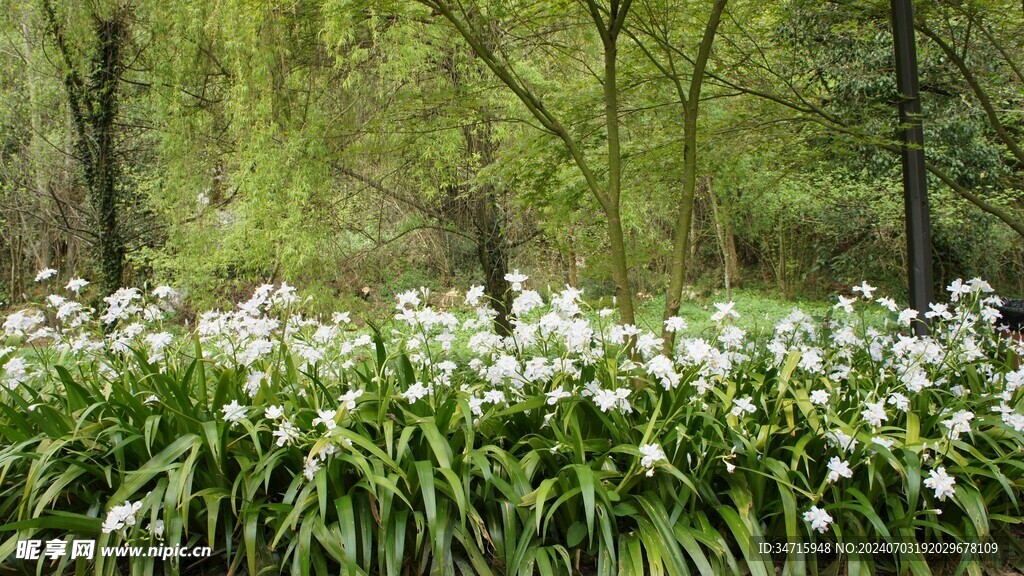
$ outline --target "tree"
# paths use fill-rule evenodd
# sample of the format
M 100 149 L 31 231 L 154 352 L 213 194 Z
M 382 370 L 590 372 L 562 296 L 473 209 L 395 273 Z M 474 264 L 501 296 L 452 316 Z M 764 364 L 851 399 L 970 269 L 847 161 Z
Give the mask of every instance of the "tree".
M 43 10 L 63 65 L 64 85 L 75 134 L 75 149 L 82 168 L 90 202 L 96 221 L 97 248 L 102 292 L 109 294 L 121 287 L 124 273 L 125 245 L 120 224 L 119 204 L 122 184 L 118 145 L 119 141 L 117 122 L 119 112 L 121 75 L 125 67 L 124 53 L 129 41 L 129 6 L 117 4 L 104 11 L 92 11 L 88 16 L 94 37 L 86 42 L 87 65 L 77 58 L 63 22 L 50 0 L 43 0 Z
M 664 4 L 651 0 L 641 4 L 640 16 L 626 31 L 647 58 L 672 85 L 675 90 L 679 112 L 683 120 L 683 167 L 682 186 L 673 233 L 673 243 L 663 320 L 677 316 L 680 306 L 687 265 L 687 256 L 697 177 L 697 140 L 699 109 L 706 71 L 712 48 L 727 0 L 714 0 L 695 57 L 690 58 L 674 37 L 679 31 L 679 8 L 670 2 Z M 672 349 L 675 333 L 663 323 L 662 336 L 666 353 Z M 683 62 L 692 65 L 688 80 L 682 68 Z
M 515 7 L 502 8 L 497 15 L 474 2 L 464 3 L 445 0 L 418 0 L 449 23 L 498 79 L 516 96 L 542 128 L 560 139 L 581 173 L 589 190 L 597 200 L 605 216 L 612 276 L 615 283 L 621 322 L 632 325 L 635 321 L 632 292 L 629 276 L 629 267 L 622 224 L 621 205 L 623 161 L 619 128 L 618 45 L 633 0 L 612 0 L 606 5 L 593 0 L 585 0 L 586 13 L 601 43 L 601 72 L 595 72 L 602 86 L 605 127 L 605 160 L 600 165 L 606 175 L 602 183 L 593 160 L 585 153 L 579 137 L 571 132 L 563 118 L 548 109 L 539 91 L 516 69 L 516 62 L 509 59 L 510 49 L 505 46 L 499 32 L 502 27 L 501 14 L 513 15 L 519 13 Z
M 746 25 L 737 24 L 738 32 L 729 39 L 732 63 L 708 75 L 722 86 L 776 103 L 795 115 L 786 120 L 792 123 L 812 123 L 832 133 L 847 150 L 868 147 L 893 156 L 899 155 L 894 108 L 897 101 L 894 77 L 890 70 L 892 55 L 888 2 L 841 0 L 825 3 L 794 0 L 760 15 L 744 18 Z M 1013 110 L 1019 98 L 1009 87 L 1021 80 L 1020 48 L 1007 38 L 1020 16 L 1005 12 L 1005 2 L 941 2 L 916 12 L 916 29 L 932 44 L 921 51 L 921 69 L 928 173 L 973 205 L 997 218 L 1024 238 L 1024 220 L 1017 210 L 1024 187 L 1019 125 L 1002 110 Z M 993 104 L 993 85 L 1002 100 L 1000 107 Z M 774 27 L 777 33 L 766 32 L 766 27 Z

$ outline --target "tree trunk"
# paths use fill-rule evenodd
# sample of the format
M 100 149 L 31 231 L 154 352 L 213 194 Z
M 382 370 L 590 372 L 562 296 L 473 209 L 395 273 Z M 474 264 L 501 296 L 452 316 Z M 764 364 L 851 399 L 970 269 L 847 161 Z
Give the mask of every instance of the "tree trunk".
M 30 163 L 34 176 L 36 190 L 35 195 L 36 201 L 41 208 L 49 206 L 51 202 L 48 196 L 49 187 L 46 169 L 43 163 L 45 146 L 42 135 L 42 125 L 37 84 L 33 70 L 33 60 L 32 56 L 33 46 L 28 19 L 29 15 L 27 10 L 22 19 L 22 29 L 25 57 L 27 63 L 26 74 L 29 96 L 30 124 L 32 131 L 30 149 Z M 53 261 L 53 243 L 51 226 L 44 220 L 40 222 L 39 243 L 37 254 L 37 265 L 41 268 L 50 268 Z
M 712 188 L 712 176 L 707 176 L 702 179 L 702 184 L 701 188 L 712 208 L 716 234 L 716 238 L 722 258 L 724 286 L 727 300 L 731 302 L 731 282 L 732 278 L 731 274 L 732 270 L 724 220 L 724 210 L 720 209 Z
M 494 321 L 495 332 L 501 335 L 511 335 L 512 329 L 510 317 L 512 294 L 505 276 L 508 272 L 508 242 L 504 225 L 494 186 L 488 182 L 473 189 L 474 198 L 472 211 L 478 239 L 477 244 L 478 258 L 483 269 L 485 280 L 485 293 L 496 314 Z M 493 162 L 494 143 L 492 138 L 489 124 L 485 123 L 481 128 L 467 127 L 463 129 L 470 157 L 478 157 L 483 167 Z
M 687 93 L 683 94 L 682 87 L 677 76 L 675 80 L 683 112 L 684 128 L 683 187 L 674 235 L 673 249 L 671 261 L 669 285 L 666 291 L 665 307 L 663 316 L 665 320 L 677 315 L 680 307 L 683 286 L 688 262 L 686 257 L 693 210 L 695 185 L 697 168 L 697 135 L 699 106 L 706 66 L 727 0 L 716 0 L 704 30 Z M 675 333 L 662 324 L 663 352 L 670 353 L 674 346 Z
M 629 267 L 622 226 L 620 209 L 622 161 L 619 137 L 617 78 L 616 58 L 617 54 L 616 38 L 612 37 L 604 40 L 604 89 L 606 120 L 608 161 L 608 181 L 607 194 L 609 201 L 605 209 L 609 242 L 609 253 L 613 279 L 616 286 L 617 303 L 622 324 L 636 324 L 633 305 L 633 294 L 629 279 Z
M 122 67 L 122 49 L 127 37 L 127 13 L 116 11 L 105 19 L 94 13 L 92 18 L 97 42 L 87 83 L 77 68 L 66 39 L 63 27 L 50 3 L 44 0 L 43 6 L 66 69 L 64 82 L 76 135 L 75 147 L 83 167 L 88 196 L 96 222 L 97 242 L 96 246 L 100 275 L 99 285 L 103 293 L 110 294 L 122 286 L 125 250 L 118 220 L 119 173 L 116 149 L 116 122 L 118 111 L 118 93 L 119 77 Z
M 690 236 L 695 198 L 696 176 L 696 154 L 697 108 L 696 103 L 686 103 L 684 114 L 684 132 L 683 187 L 675 226 L 668 287 L 666 291 L 666 299 L 663 317 L 665 321 L 678 314 L 687 267 L 687 252 L 690 247 Z M 662 324 L 663 351 L 668 354 L 673 349 L 675 334 Z
M 732 219 L 732 207 L 728 206 L 723 208 L 725 216 L 724 219 L 724 228 L 729 271 L 733 284 L 739 283 L 740 279 L 740 272 L 739 259 L 736 245 L 736 241 Z
M 568 282 L 570 286 L 574 288 L 578 287 L 578 268 L 575 241 L 571 233 L 568 237 Z
M 617 206 L 607 214 L 607 232 L 610 243 L 610 253 L 612 273 L 616 288 L 617 305 L 620 313 L 620 323 L 625 324 L 634 324 L 635 319 L 632 296 L 628 275 L 628 268 L 620 214 Z
M 513 333 L 510 317 L 512 295 L 505 277 L 508 272 L 508 256 L 505 245 L 504 232 L 497 204 L 494 200 L 493 194 L 488 193 L 486 197 L 478 199 L 476 203 L 476 216 L 479 233 L 478 256 L 484 272 L 485 282 L 485 293 L 488 297 L 491 305 L 497 314 L 494 319 L 495 332 L 504 336 Z
M 118 173 L 115 152 L 115 121 L 118 109 L 117 89 L 121 64 L 121 50 L 124 33 L 123 24 L 116 14 L 111 19 L 97 22 L 97 31 L 100 43 L 96 60 L 97 68 L 93 75 L 94 88 L 97 92 L 93 118 L 93 135 L 96 141 L 96 154 L 94 158 L 93 176 L 89 186 L 100 227 L 99 249 L 103 291 L 109 294 L 121 287 L 123 276 L 124 249 L 118 224 Z
M 780 291 L 785 297 L 787 289 L 787 277 L 786 254 L 784 242 L 785 242 L 785 235 L 781 226 L 780 226 L 778 230 L 779 235 L 778 240 L 778 258 L 777 273 L 776 271 L 779 292 Z

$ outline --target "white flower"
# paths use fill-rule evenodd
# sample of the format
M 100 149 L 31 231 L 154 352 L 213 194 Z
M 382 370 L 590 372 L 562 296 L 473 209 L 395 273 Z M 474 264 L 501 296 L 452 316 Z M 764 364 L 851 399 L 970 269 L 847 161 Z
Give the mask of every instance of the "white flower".
M 823 358 L 819 349 L 812 347 L 807 347 L 801 351 L 801 356 L 798 365 L 801 369 L 814 374 L 821 373 L 823 366 Z
M 177 292 L 169 286 L 162 285 L 155 288 L 151 293 L 154 297 L 165 300 L 170 299 L 176 296 Z
M 279 423 L 277 430 L 273 431 L 273 436 L 277 438 L 276 445 L 280 447 L 290 444 L 299 438 L 299 431 L 288 419 L 282 419 Z
M 933 318 L 948 319 L 952 318 L 952 314 L 948 310 L 948 305 L 939 303 L 929 303 L 929 311 L 925 313 L 925 317 L 929 319 Z
M 554 405 L 560 400 L 564 398 L 571 397 L 572 393 L 564 391 L 563 386 L 559 386 L 550 392 L 546 393 L 547 401 L 547 405 Z
M 484 404 L 484 400 L 482 397 L 475 396 L 468 398 L 468 402 L 471 412 L 476 416 L 481 416 L 483 413 L 482 405 Z
M 651 359 L 648 363 L 646 368 L 648 373 L 659 381 L 666 390 L 674 388 L 680 382 L 681 376 L 675 371 L 675 367 L 671 359 L 664 355 L 658 355 Z
M 869 286 L 865 280 L 861 285 L 853 287 L 852 290 L 854 292 L 860 292 L 863 296 L 865 300 L 871 300 L 872 294 L 876 289 L 876 287 Z
M 262 382 L 265 380 L 269 381 L 270 375 L 264 372 L 255 371 L 248 374 L 246 383 L 243 387 L 243 389 L 250 397 L 254 397 L 258 392 Z
M 874 436 L 871 438 L 871 442 L 887 449 L 891 448 L 894 444 L 894 440 L 890 438 L 879 436 Z
M 223 417 L 225 421 L 230 422 L 232 425 L 245 417 L 246 413 L 246 409 L 238 404 L 237 399 L 229 404 L 225 405 L 221 409 L 224 415 Z
M 953 496 L 955 493 L 953 487 L 956 483 L 955 478 L 948 475 L 943 466 L 930 471 L 929 478 L 924 480 L 924 485 L 929 488 L 935 490 L 935 497 L 942 501 L 948 496 Z
M 283 406 L 275 405 L 276 406 L 271 406 L 265 409 L 264 415 L 265 419 L 274 420 L 285 417 Z
M 1004 411 L 1001 416 L 1004 423 L 1011 427 L 1018 432 L 1024 432 L 1024 415 L 1009 411 Z
M 979 291 L 985 293 L 992 293 L 993 289 L 989 283 L 979 278 L 976 277 L 971 279 L 968 283 L 972 290 Z
M 167 332 L 159 332 L 161 333 L 148 334 L 145 338 L 146 342 L 150 345 L 154 352 L 158 352 L 164 349 L 172 343 L 173 339 L 173 335 Z
M 898 312 L 899 310 L 898 304 L 893 299 L 887 297 L 883 297 L 876 300 L 880 305 L 894 313 Z
M 57 270 L 50 268 L 44 268 L 38 272 L 35 278 L 35 282 L 39 282 L 51 278 L 59 272 Z
M 347 410 L 354 410 L 356 407 L 356 400 L 363 394 L 363 390 L 352 390 L 342 395 L 338 400 Z
M 72 278 L 68 283 L 65 288 L 77 294 L 83 288 L 89 284 L 89 282 L 81 278 Z
M 950 299 L 954 302 L 959 301 L 962 296 L 970 294 L 972 290 L 970 286 L 963 283 L 962 279 L 957 278 L 946 288 L 949 293 L 950 291 Z
M 901 311 L 898 317 L 898 324 L 905 326 L 910 326 L 912 321 L 918 317 L 918 311 L 914 309 L 906 309 Z
M 717 322 L 721 321 L 728 317 L 735 318 L 740 317 L 739 313 L 734 310 L 735 303 L 730 301 L 726 303 L 715 303 L 714 305 L 717 310 L 711 317 L 711 320 Z
M 820 533 L 824 533 L 828 531 L 829 525 L 833 522 L 833 518 L 823 509 L 821 509 L 816 506 L 812 506 L 809 510 L 804 513 L 803 518 L 805 521 L 810 523 L 812 530 L 816 530 Z
M 688 326 L 686 321 L 682 318 L 678 316 L 673 316 L 664 321 L 664 324 L 667 331 L 675 333 L 676 332 L 681 332 L 686 330 Z
M 904 395 L 900 393 L 892 393 L 889 397 L 887 402 L 903 412 L 907 412 L 909 408 L 909 399 Z
M 847 478 L 851 478 L 853 474 L 848 462 L 840 459 L 839 457 L 832 457 L 827 466 L 829 471 L 826 481 L 832 483 L 837 481 L 840 477 Z
M 531 290 L 524 290 L 513 300 L 512 309 L 513 314 L 520 316 L 527 314 L 531 311 L 543 305 L 543 300 L 538 292 Z
M 839 294 L 838 299 L 838 303 L 834 305 L 834 309 L 843 309 L 847 313 L 853 313 L 853 309 L 852 304 L 857 301 L 857 298 L 847 298 Z
M 474 285 L 466 292 L 465 299 L 465 304 L 472 306 L 478 306 L 480 299 L 485 295 L 485 290 L 483 286 Z
M 865 409 L 860 413 L 870 425 L 874 428 L 881 426 L 882 422 L 888 420 L 888 417 L 884 409 L 884 401 L 874 402 L 876 403 L 866 402 L 864 404 Z
M 825 439 L 830 445 L 839 449 L 846 453 L 852 453 L 856 447 L 858 443 L 856 439 L 841 430 L 836 429 L 830 431 L 825 434 Z
M 142 298 L 137 288 L 121 288 L 109 296 L 102 298 L 108 305 L 107 311 L 102 315 L 101 319 L 104 323 L 109 324 L 126 319 L 142 310 L 141 306 L 134 302 Z
M 304 467 L 303 474 L 307 480 L 312 481 L 317 473 L 322 467 L 319 458 L 315 457 L 311 457 L 306 459 Z
M 16 335 L 31 332 L 38 326 L 45 321 L 45 316 L 40 312 L 31 315 L 32 310 L 22 310 L 17 312 L 10 314 L 4 322 L 3 327 L 6 335 Z
M 101 527 L 103 533 L 108 533 L 125 528 L 136 524 L 135 514 L 142 508 L 142 501 L 133 502 L 126 501 L 123 505 L 115 506 L 109 511 Z
M 742 417 L 745 412 L 753 414 L 757 408 L 753 405 L 751 396 L 746 396 L 744 397 L 733 400 L 733 407 L 730 413 L 734 416 L 738 417 Z
M 811 392 L 809 399 L 811 403 L 817 405 L 826 405 L 829 401 L 829 395 L 827 391 L 823 390 L 815 390 Z
M 484 402 L 494 404 L 505 404 L 506 400 L 504 391 L 500 390 L 493 389 L 485 392 L 483 398 Z
M 504 276 L 504 280 L 510 283 L 513 291 L 518 291 L 522 290 L 522 283 L 528 279 L 528 276 L 523 274 L 516 268 L 512 273 L 508 273 Z
M 318 417 L 312 421 L 312 425 L 315 426 L 319 424 L 323 424 L 327 430 L 333 430 L 336 426 L 336 422 L 337 410 L 318 410 Z
M 16 388 L 20 385 L 28 381 L 31 375 L 29 371 L 30 367 L 29 363 L 22 357 L 15 356 L 7 361 L 6 365 L 3 366 L 5 373 L 6 386 L 12 390 Z
M 680 361 L 686 364 L 694 365 L 702 363 L 710 357 L 712 348 L 706 340 L 698 338 L 683 340 L 680 345 L 685 348 L 685 353 Z
M 152 534 L 160 540 L 163 536 L 165 528 L 165 524 L 162 519 L 158 519 L 152 523 L 149 530 L 151 534 Z
M 1012 393 L 1023 386 L 1024 386 L 1024 368 L 1020 368 L 1005 375 L 1006 383 L 1006 390 Z
M 960 410 L 952 415 L 952 417 L 942 422 L 949 430 L 948 436 L 951 440 L 955 440 L 959 439 L 960 435 L 971 430 L 970 422 L 974 417 L 974 413 L 966 410 Z
M 630 390 L 625 388 L 620 388 L 613 391 L 602 389 L 595 390 L 593 396 L 594 403 L 604 412 L 617 407 L 622 413 L 628 413 L 632 411 L 632 407 L 628 400 Z
M 922 370 L 913 370 L 901 376 L 901 379 L 905 384 L 908 390 L 915 393 L 919 392 L 924 388 L 930 387 L 934 384 L 930 381 L 929 381 L 926 373 Z
M 418 291 L 414 290 L 410 290 L 396 295 L 398 302 L 396 307 L 400 310 L 403 310 L 410 306 L 413 308 L 418 307 L 421 302 Z
M 651 468 L 658 462 L 667 459 L 659 444 L 646 444 L 639 447 L 639 450 L 642 455 L 641 464 L 642 468 Z
M 402 395 L 407 402 L 414 403 L 428 394 L 429 390 L 420 382 L 416 382 L 405 392 Z
M 981 316 L 984 321 L 990 324 L 995 324 L 1002 316 L 1001 312 L 997 309 L 989 306 L 985 306 L 981 308 Z
M 275 305 L 282 305 L 286 306 L 294 303 L 299 300 L 295 287 L 291 286 L 286 282 L 282 282 L 280 286 L 270 298 L 271 302 Z

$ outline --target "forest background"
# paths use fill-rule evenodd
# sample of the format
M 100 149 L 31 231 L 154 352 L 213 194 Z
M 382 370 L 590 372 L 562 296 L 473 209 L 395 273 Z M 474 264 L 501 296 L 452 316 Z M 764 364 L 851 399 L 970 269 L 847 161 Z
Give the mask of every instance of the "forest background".
M 898 143 L 898 106 L 888 2 L 869 0 L 754 2 L 738 0 L 500 0 L 332 0 L 169 2 L 153 0 L 2 0 L 0 55 L 0 302 L 11 307 L 42 294 L 33 281 L 38 270 L 53 267 L 63 279 L 84 275 L 96 300 L 121 285 L 173 284 L 196 309 L 237 301 L 263 281 L 286 281 L 315 296 L 312 306 L 323 311 L 389 301 L 399 291 L 431 285 L 440 300 L 462 301 L 452 289 L 482 283 L 502 313 L 507 275 L 519 268 L 538 286 L 578 286 L 590 301 L 615 299 L 623 322 L 635 322 L 635 303 L 655 317 L 672 317 L 681 303 L 735 288 L 777 299 L 820 299 L 867 279 L 896 295 L 905 293 L 906 256 Z M 1024 4 L 1000 0 L 933 0 L 915 3 L 931 203 L 935 284 L 981 275 L 1007 295 L 1024 292 Z

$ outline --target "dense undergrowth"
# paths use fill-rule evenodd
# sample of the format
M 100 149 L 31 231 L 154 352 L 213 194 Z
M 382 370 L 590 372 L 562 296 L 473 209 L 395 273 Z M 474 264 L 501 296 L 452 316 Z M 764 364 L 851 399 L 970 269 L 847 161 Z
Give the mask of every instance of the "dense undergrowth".
M 302 316 L 303 303 L 289 286 L 264 286 L 234 310 L 202 313 L 193 329 L 170 328 L 174 291 L 122 289 L 95 312 L 76 300 L 81 286 L 5 318 L 0 422 L 0 561 L 29 570 L 89 573 L 502 574 L 701 574 L 928 573 L 939 569 L 975 572 L 1016 562 L 1014 534 L 1024 482 L 1021 345 L 1001 330 L 988 285 L 978 280 L 951 285 L 950 303 L 933 305 L 930 337 L 910 336 L 913 315 L 861 284 L 823 320 L 795 310 L 763 335 L 748 335 L 733 323 L 739 312 L 729 303 L 715 305 L 713 336 L 679 338 L 667 356 L 654 332 L 616 324 L 610 311 L 581 311 L 580 294 L 571 288 L 546 297 L 517 285 L 515 334 L 496 336 L 478 288 L 465 297 L 476 313 L 465 318 L 432 308 L 422 290 L 399 295 L 395 319 L 383 327 L 357 326 L 344 312 L 318 319 Z M 93 538 L 100 544 L 211 545 L 214 557 L 200 561 L 40 559 L 36 565 L 13 559 L 18 540 Z M 999 555 L 933 555 L 911 550 L 896 554 L 760 554 L 760 543 L 984 543 L 1000 546 Z M 680 332 L 686 319 L 669 321 Z

